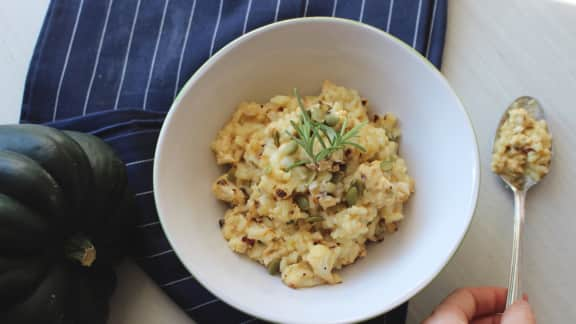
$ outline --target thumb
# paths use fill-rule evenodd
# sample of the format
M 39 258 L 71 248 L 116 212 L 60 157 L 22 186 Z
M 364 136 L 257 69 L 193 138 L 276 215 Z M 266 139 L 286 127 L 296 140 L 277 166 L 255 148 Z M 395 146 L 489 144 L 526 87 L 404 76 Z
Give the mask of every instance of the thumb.
M 530 306 L 527 302 L 523 300 L 519 300 L 510 307 L 505 311 L 502 317 L 501 324 L 536 324 L 535 317 Z

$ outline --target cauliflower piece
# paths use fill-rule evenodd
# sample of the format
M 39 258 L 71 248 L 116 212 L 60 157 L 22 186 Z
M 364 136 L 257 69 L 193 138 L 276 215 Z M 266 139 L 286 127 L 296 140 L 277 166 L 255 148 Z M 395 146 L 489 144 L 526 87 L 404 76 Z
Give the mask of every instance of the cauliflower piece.
M 354 241 L 345 240 L 339 242 L 339 250 L 340 252 L 337 261 L 334 266 L 337 270 L 343 266 L 354 263 L 358 259 L 356 258 L 362 257 L 366 255 L 366 250 L 365 246 L 358 243 Z
M 325 223 L 327 227 L 333 229 L 330 235 L 334 240 L 354 240 L 359 239 L 368 232 L 367 224 L 369 220 L 369 216 L 368 209 L 364 207 L 352 206 L 352 207 L 342 210 L 332 217 L 327 217 Z
M 244 150 L 252 135 L 263 128 L 268 121 L 266 116 L 261 110 L 261 105 L 254 103 L 241 103 L 238 107 L 231 119 L 218 134 L 216 140 L 212 143 L 211 147 L 216 156 L 217 163 L 222 164 L 235 163 L 239 162 L 244 152 Z
M 294 220 L 300 219 L 305 217 L 305 216 L 297 205 L 290 200 L 275 201 L 275 206 L 269 210 L 268 216 L 274 219 L 280 220 L 285 223 Z
M 309 265 L 305 262 L 301 262 L 287 266 L 282 272 L 281 277 L 283 282 L 287 285 L 292 288 L 300 288 L 311 287 L 319 285 L 324 284 L 324 280 L 315 275 Z
M 340 283 L 342 281 L 341 277 L 336 274 L 332 273 L 333 268 L 337 259 L 339 255 L 340 248 L 330 249 L 325 245 L 321 244 L 317 244 L 312 247 L 309 252 L 305 257 L 305 259 L 309 264 L 316 275 L 324 280 L 330 284 Z
M 228 180 L 227 175 L 221 175 L 217 180 L 212 186 L 212 190 L 215 196 L 220 200 L 228 202 L 234 205 L 238 205 L 246 203 L 246 197 L 242 190 L 235 185 L 235 184 Z
M 361 197 L 360 201 L 362 205 L 369 205 L 379 209 L 387 205 L 393 204 L 395 199 L 393 193 L 394 185 L 385 174 L 381 167 L 381 161 L 372 161 L 374 162 L 360 164 L 353 177 L 354 180 L 362 182 L 364 185 L 365 189 Z

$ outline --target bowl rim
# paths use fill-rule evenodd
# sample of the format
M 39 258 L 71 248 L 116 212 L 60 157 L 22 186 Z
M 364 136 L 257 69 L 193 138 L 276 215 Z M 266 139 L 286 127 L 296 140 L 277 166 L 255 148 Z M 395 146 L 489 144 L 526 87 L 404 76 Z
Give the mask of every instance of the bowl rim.
M 212 287 L 206 282 L 199 278 L 179 254 L 179 249 L 174 243 L 166 223 L 166 216 L 162 211 L 162 207 L 158 196 L 159 186 L 159 165 L 163 159 L 160 154 L 165 140 L 167 129 L 173 117 L 177 107 L 181 104 L 185 93 L 200 79 L 213 64 L 239 44 L 268 31 L 288 25 L 307 23 L 335 23 L 347 25 L 353 25 L 375 33 L 399 45 L 411 55 L 413 55 L 427 67 L 429 71 L 433 73 L 439 81 L 443 83 L 455 99 L 459 110 L 464 114 L 468 127 L 472 131 L 473 151 L 474 156 L 473 160 L 472 177 L 473 190 L 467 215 L 467 222 L 465 230 L 458 237 L 458 244 L 453 246 L 445 261 L 432 271 L 430 276 L 421 281 L 415 286 L 388 304 L 362 316 L 342 319 L 331 323 L 343 323 L 363 321 L 376 317 L 403 304 L 422 290 L 431 283 L 454 257 L 456 253 L 461 247 L 464 239 L 469 231 L 477 208 L 481 175 L 478 142 L 478 138 L 469 114 L 463 104 L 461 99 L 444 76 L 426 57 L 397 37 L 387 32 L 370 25 L 350 19 L 335 17 L 297 17 L 276 22 L 259 27 L 233 40 L 224 46 L 202 64 L 185 83 L 178 93 L 170 107 L 160 131 L 154 155 L 153 174 L 153 184 L 154 200 L 161 227 L 176 256 L 195 279 L 206 289 L 216 297 L 231 306 L 256 318 L 274 322 L 290 322 L 290 319 L 282 318 L 258 309 L 253 309 L 231 300 L 226 292 Z

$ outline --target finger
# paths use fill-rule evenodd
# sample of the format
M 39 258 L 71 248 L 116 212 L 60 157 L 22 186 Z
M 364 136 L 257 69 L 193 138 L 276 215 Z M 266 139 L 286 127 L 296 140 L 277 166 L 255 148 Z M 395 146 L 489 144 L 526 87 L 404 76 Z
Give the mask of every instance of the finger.
M 477 316 L 490 315 L 503 312 L 505 307 L 507 289 L 496 287 L 478 287 L 476 288 L 468 288 L 458 289 L 447 298 L 435 311 L 428 320 L 427 324 L 442 323 L 467 323 Z
M 508 308 L 504 313 L 502 317 L 501 324 L 536 324 L 535 317 L 529 304 L 525 300 L 520 300 Z
M 445 300 L 442 304 L 459 309 L 465 314 L 467 319 L 470 320 L 477 316 L 490 315 L 503 312 L 505 308 L 507 291 L 505 288 L 493 287 L 478 287 L 472 288 L 460 289 L 456 291 Z
M 501 324 L 501 319 L 502 315 L 500 314 L 496 314 L 494 315 L 490 315 L 475 319 L 470 322 L 470 324 Z
M 529 302 L 529 298 L 527 294 L 525 292 L 522 297 L 524 301 L 525 300 L 527 302 Z

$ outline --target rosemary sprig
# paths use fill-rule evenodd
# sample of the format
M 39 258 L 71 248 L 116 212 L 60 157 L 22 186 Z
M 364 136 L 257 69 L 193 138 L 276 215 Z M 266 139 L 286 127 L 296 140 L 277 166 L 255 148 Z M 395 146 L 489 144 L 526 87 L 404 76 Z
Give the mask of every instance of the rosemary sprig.
M 333 153 L 343 149 L 347 146 L 351 146 L 356 148 L 363 152 L 366 151 L 364 147 L 352 141 L 353 138 L 357 137 L 360 130 L 367 122 L 363 122 L 346 131 L 348 120 L 344 119 L 341 127 L 339 131 L 323 123 L 313 120 L 305 109 L 302 99 L 297 89 L 294 89 L 294 95 L 297 99 L 301 113 L 298 124 L 291 120 L 291 125 L 296 131 L 296 136 L 287 131 L 287 133 L 292 139 L 296 143 L 303 149 L 309 160 L 301 160 L 292 164 L 289 169 L 299 166 L 309 164 L 317 164 L 321 161 L 327 158 Z M 317 140 L 322 148 L 317 152 L 314 151 L 314 147 Z

